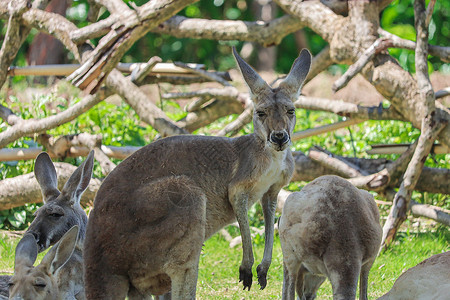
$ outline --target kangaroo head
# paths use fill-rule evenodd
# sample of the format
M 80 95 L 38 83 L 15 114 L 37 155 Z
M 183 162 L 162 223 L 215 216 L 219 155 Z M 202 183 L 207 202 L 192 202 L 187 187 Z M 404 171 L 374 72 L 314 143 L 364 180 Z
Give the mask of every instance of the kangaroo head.
M 44 152 L 40 153 L 36 159 L 34 173 L 42 192 L 44 205 L 37 210 L 35 214 L 35 218 L 26 232 L 33 234 L 39 247 L 39 252 L 41 252 L 57 242 L 72 226 L 77 225 L 80 227 L 81 240 L 84 240 L 84 234 L 87 222 L 87 216 L 80 204 L 80 199 L 82 194 L 89 184 L 92 174 L 94 158 L 94 153 L 92 150 L 86 159 L 74 172 L 65 184 L 61 191 L 58 191 L 56 170 L 48 154 Z
M 309 51 L 305 49 L 302 50 L 299 56 L 295 61 L 287 77 L 281 82 L 277 88 L 272 88 L 259 76 L 257 72 L 240 57 L 234 47 L 233 53 L 243 77 L 249 88 L 254 105 L 254 110 L 253 121 L 255 134 L 270 147 L 277 151 L 283 151 L 291 144 L 291 135 L 294 129 L 296 120 L 294 103 L 297 99 L 304 81 L 309 71 L 311 63 L 311 55 Z
M 33 235 L 29 233 L 25 234 L 16 247 L 14 275 L 10 280 L 9 285 L 9 299 L 33 300 L 46 299 L 60 299 L 58 284 L 58 277 L 57 273 L 71 257 L 77 241 L 79 228 L 75 226 L 68 231 L 54 247 L 50 249 L 38 266 L 34 267 L 38 252 L 36 241 Z

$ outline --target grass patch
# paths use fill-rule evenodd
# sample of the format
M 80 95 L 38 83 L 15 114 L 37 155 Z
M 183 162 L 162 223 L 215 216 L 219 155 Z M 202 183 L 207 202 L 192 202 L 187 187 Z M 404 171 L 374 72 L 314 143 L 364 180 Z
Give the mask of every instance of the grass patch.
M 282 254 L 278 235 L 275 239 L 272 264 L 269 270 L 267 287 L 262 292 L 256 282 L 256 267 L 262 258 L 264 245 L 262 239 L 258 242 L 253 244 L 255 256 L 254 275 L 252 288 L 250 292 L 242 290 L 242 284 L 238 282 L 238 271 L 242 256 L 241 246 L 230 249 L 226 240 L 219 235 L 215 235 L 206 242 L 200 260 L 200 268 L 197 289 L 197 295 L 199 299 L 281 299 L 283 274 L 282 265 Z M 388 291 L 399 276 L 405 271 L 432 255 L 450 250 L 450 232 L 448 228 L 441 227 L 436 232 L 411 233 L 411 228 L 406 228 L 405 231 L 399 232 L 397 240 L 388 251 L 382 252 L 373 265 L 369 278 L 369 288 L 368 293 L 369 299 L 376 299 Z M 321 287 L 318 294 L 318 299 L 332 299 L 332 291 L 330 283 L 326 281 Z

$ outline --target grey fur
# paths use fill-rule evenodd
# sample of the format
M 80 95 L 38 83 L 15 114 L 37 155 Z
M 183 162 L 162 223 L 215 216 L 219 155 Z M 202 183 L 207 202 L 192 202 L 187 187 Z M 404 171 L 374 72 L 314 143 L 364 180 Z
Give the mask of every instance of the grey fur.
M 299 192 L 291 194 L 286 201 L 280 221 L 279 231 L 284 263 L 283 300 L 295 300 L 295 290 L 301 299 L 315 299 L 317 290 L 327 276 L 331 282 L 333 290 L 333 299 L 355 299 L 358 281 L 360 277 L 360 292 L 359 299 L 367 300 L 368 274 L 380 247 L 382 230 L 379 221 L 379 212 L 373 197 L 366 191 L 357 189 L 346 180 L 337 176 L 331 175 L 320 177 L 309 183 Z

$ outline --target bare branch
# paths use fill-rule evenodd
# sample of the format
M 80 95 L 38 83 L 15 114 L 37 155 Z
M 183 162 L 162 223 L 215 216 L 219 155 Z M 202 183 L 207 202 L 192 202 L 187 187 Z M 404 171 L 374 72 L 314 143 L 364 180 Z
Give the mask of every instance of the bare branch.
M 321 126 L 313 128 L 308 129 L 301 131 L 293 133 L 292 137 L 290 138 L 294 141 L 296 141 L 304 138 L 321 134 L 347 127 L 352 125 L 357 124 L 362 122 L 362 120 L 356 119 L 351 119 L 343 121 L 342 121 L 331 124 Z
M 415 50 L 416 46 L 415 42 L 401 38 L 380 28 L 379 27 L 378 32 L 381 36 L 391 39 L 393 49 L 394 48 L 400 48 L 412 50 Z M 445 47 L 433 45 L 428 45 L 429 54 L 435 56 L 439 57 L 442 61 L 446 62 L 450 62 L 450 47 Z
M 139 68 L 135 68 L 132 72 L 130 76 L 131 76 L 131 81 L 138 84 L 138 83 L 142 82 L 145 77 L 149 74 L 156 65 L 157 63 L 161 63 L 162 61 L 163 60 L 159 57 L 155 56 L 151 58 L 150 58 L 148 62 L 142 65 L 141 64 Z
M 265 47 L 279 44 L 284 37 L 289 34 L 297 31 L 304 27 L 294 16 L 286 15 L 279 18 L 266 22 L 261 21 L 253 22 L 242 21 L 220 20 L 192 19 L 180 16 L 174 16 L 150 31 L 163 34 L 168 34 L 178 38 L 190 38 L 220 40 L 237 40 L 261 43 Z
M 29 1 L 25 0 L 19 0 L 15 1 L 12 1 L 8 3 L 1 3 L 7 5 L 9 14 L 9 16 L 6 34 L 0 50 L 0 89 L 6 80 L 8 67 L 12 63 L 26 36 L 29 32 L 29 28 L 21 28 L 20 24 L 20 20 L 21 16 L 31 5 Z
M 333 64 L 333 61 L 330 56 L 330 49 L 329 45 L 327 45 L 316 55 L 313 57 L 310 70 L 304 84 L 305 84 L 311 80 L 317 75 L 326 69 Z
M 435 97 L 436 99 L 445 97 L 449 95 L 450 95 L 450 87 L 446 87 L 446 88 L 440 90 L 435 93 Z
M 310 28 L 324 38 L 326 41 L 331 42 L 334 35 L 334 28 L 340 26 L 340 22 L 344 20 L 344 18 L 335 14 L 331 9 L 318 1 L 287 0 L 274 0 L 286 13 L 297 17 L 299 22 L 305 26 Z
M 215 81 L 223 85 L 224 86 L 229 87 L 232 85 L 219 76 L 218 76 L 212 72 L 208 72 L 197 68 L 193 68 L 184 63 L 178 62 L 173 63 L 177 66 L 190 71 L 201 76 L 213 81 Z
M 334 100 L 312 97 L 300 96 L 295 103 L 296 108 L 327 111 L 346 117 L 353 119 L 366 120 L 405 120 L 405 118 L 392 108 L 383 108 L 381 103 L 376 107 L 366 107 L 340 100 Z
M 217 136 L 224 136 L 228 134 L 234 135 L 237 131 L 239 131 L 242 127 L 251 122 L 253 113 L 253 105 L 248 105 L 245 109 L 238 117 L 237 119 L 232 122 L 228 124 L 221 130 L 217 133 Z
M 113 70 L 107 78 L 106 83 L 108 87 L 118 94 L 133 108 L 143 121 L 150 125 L 162 135 L 163 137 L 172 135 L 189 133 L 187 131 L 177 126 L 162 110 L 155 106 L 149 98 L 134 84 L 127 78 L 122 75 L 118 70 Z
M 107 10 L 112 14 L 120 14 L 123 12 L 127 12 L 131 10 L 122 0 L 94 0 L 96 3 L 102 6 L 106 7 Z
M 425 24 L 424 24 L 427 29 L 429 25 L 431 20 L 434 8 L 436 1 L 437 0 L 430 0 L 427 8 L 425 14 Z
M 243 108 L 242 104 L 237 101 L 232 101 L 220 100 L 216 99 L 204 107 L 198 110 L 188 113 L 186 117 L 176 123 L 178 126 L 183 128 L 190 132 L 205 126 L 222 117 L 227 116 L 231 114 L 236 114 L 242 112 Z
M 67 78 L 80 88 L 86 89 L 90 92 L 95 92 L 100 86 L 103 81 L 117 64 L 125 53 L 132 45 L 152 28 L 174 15 L 183 8 L 189 4 L 197 1 L 195 0 L 178 0 L 176 1 L 163 0 L 159 1 L 151 1 L 141 6 L 138 10 L 122 13 L 120 22 L 116 23 L 110 32 L 101 39 L 97 47 L 91 53 L 89 57 L 80 68 L 80 69 Z
M 80 61 L 81 60 L 77 45 L 70 40 L 70 32 L 77 29 L 75 25 L 64 17 L 58 14 L 37 9 L 32 8 L 26 12 L 22 16 L 22 24 L 28 27 L 33 27 L 37 29 L 53 36 L 62 42 L 67 49 L 72 52 L 76 60 Z
M 390 44 L 388 40 L 384 38 L 379 38 L 367 49 L 364 52 L 356 62 L 352 65 L 349 68 L 338 80 L 336 80 L 332 87 L 333 92 L 336 92 L 346 86 L 351 79 L 355 76 L 366 66 L 368 62 L 372 60 L 375 55 L 389 47 Z

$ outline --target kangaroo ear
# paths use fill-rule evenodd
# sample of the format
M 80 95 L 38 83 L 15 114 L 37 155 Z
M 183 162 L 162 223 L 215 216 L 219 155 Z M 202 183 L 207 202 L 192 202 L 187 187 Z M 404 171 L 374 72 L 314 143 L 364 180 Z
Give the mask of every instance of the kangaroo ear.
M 311 63 L 311 53 L 307 49 L 303 49 L 296 60 L 294 62 L 289 73 L 285 79 L 280 83 L 279 87 L 287 91 L 287 93 L 293 96 L 293 99 L 297 99 L 300 93 L 301 88 L 305 80 L 310 69 Z
M 88 186 L 92 175 L 94 160 L 94 151 L 92 150 L 89 154 L 87 158 L 74 172 L 64 186 L 62 192 L 66 193 L 71 195 L 71 200 L 75 201 L 75 202 L 79 203 L 81 194 L 83 193 Z
M 241 58 L 233 46 L 232 51 L 242 75 L 250 90 L 253 95 L 259 95 L 271 90 L 270 86 L 264 81 L 254 69 Z
M 38 251 L 37 243 L 33 235 L 27 232 L 19 242 L 16 248 L 15 253 L 15 273 L 22 266 L 33 266 L 34 262 L 35 262 L 37 257 Z
M 59 242 L 52 247 L 47 253 L 42 260 L 41 264 L 47 269 L 49 273 L 53 274 L 65 264 L 70 258 L 75 248 L 78 237 L 79 227 L 76 225 L 64 234 L 64 235 Z
M 49 197 L 55 196 L 57 197 L 60 193 L 57 187 L 57 176 L 55 168 L 49 156 L 46 152 L 41 152 L 37 157 L 35 163 L 34 173 L 37 180 L 40 186 L 42 193 L 43 197 L 43 201 L 46 202 Z

